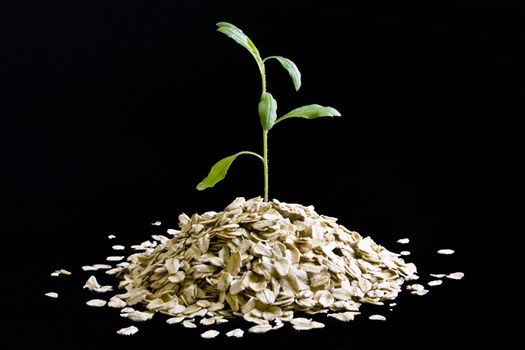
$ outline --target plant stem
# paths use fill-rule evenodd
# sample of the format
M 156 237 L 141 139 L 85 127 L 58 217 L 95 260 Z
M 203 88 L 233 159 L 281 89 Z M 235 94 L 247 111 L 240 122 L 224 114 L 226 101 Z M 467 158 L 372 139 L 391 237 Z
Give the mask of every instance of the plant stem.
M 263 130 L 263 152 L 264 172 L 264 201 L 268 201 L 269 184 L 268 183 L 268 153 L 267 140 L 268 132 L 267 130 Z
M 268 200 L 269 185 L 268 176 L 269 178 L 268 169 L 268 147 L 267 143 L 268 131 L 263 129 L 263 157 L 264 179 L 264 201 L 267 202 Z M 266 92 L 266 81 L 265 70 L 264 59 L 261 63 L 262 90 L 263 94 Z

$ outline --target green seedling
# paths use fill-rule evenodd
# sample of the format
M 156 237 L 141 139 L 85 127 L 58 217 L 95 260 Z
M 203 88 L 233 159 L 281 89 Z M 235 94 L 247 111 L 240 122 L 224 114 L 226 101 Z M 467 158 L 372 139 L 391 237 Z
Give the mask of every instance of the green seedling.
M 224 158 L 215 163 L 206 177 L 196 187 L 199 191 L 213 186 L 220 181 L 224 179 L 229 168 L 235 159 L 241 155 L 251 155 L 260 159 L 263 163 L 264 179 L 264 200 L 268 201 L 269 184 L 268 183 L 268 134 L 274 125 L 284 120 L 297 117 L 300 118 L 313 119 L 321 117 L 332 117 L 341 115 L 336 109 L 315 104 L 307 105 L 297 108 L 277 118 L 277 102 L 271 94 L 267 91 L 266 78 L 266 62 L 272 60 L 278 61 L 289 74 L 291 78 L 296 91 L 301 87 L 301 74 L 295 63 L 289 59 L 279 56 L 269 56 L 262 59 L 258 50 L 252 41 L 237 27 L 229 23 L 223 22 L 217 23 L 218 31 L 226 35 L 248 50 L 252 55 L 257 63 L 261 75 L 262 83 L 262 92 L 260 101 L 258 106 L 258 110 L 263 133 L 263 155 L 248 151 L 242 151 Z

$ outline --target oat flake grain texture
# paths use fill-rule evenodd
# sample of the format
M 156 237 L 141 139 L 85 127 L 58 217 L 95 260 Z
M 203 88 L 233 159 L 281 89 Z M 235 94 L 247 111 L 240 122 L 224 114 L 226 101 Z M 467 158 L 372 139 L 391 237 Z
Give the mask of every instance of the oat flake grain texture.
M 525 137 L 523 120 L 525 5 L 520 1 L 393 2 L 369 1 L 103 1 L 18 2 L 1 10 L 2 42 L 0 92 L 0 203 L 2 251 L 2 281 L 0 349 L 162 349 L 166 348 L 287 349 L 418 349 L 469 348 L 479 340 L 487 349 L 522 348 L 524 339 L 508 316 L 522 311 L 521 291 L 516 287 L 521 250 L 518 240 L 522 233 L 522 183 L 523 154 L 519 144 Z M 338 223 L 395 253 L 405 252 L 401 259 L 416 265 L 420 280 L 405 282 L 394 306 L 362 304 L 359 315 L 296 314 L 296 328 L 289 323 L 265 334 L 267 326 L 254 327 L 241 319 L 205 326 L 196 318 L 193 322 L 166 324 L 167 315 L 157 314 L 150 320 L 135 323 L 118 314 L 123 301 L 108 299 L 119 291 L 116 277 L 105 274 L 132 254 L 131 246 L 178 228 L 179 215 L 221 211 L 237 197 L 254 198 L 263 194 L 261 163 L 253 157 L 238 158 L 220 184 L 203 192 L 194 189 L 215 161 L 240 149 L 261 153 L 260 125 L 257 108 L 261 92 L 257 66 L 246 50 L 216 31 L 216 21 L 232 22 L 252 38 L 263 56 L 282 55 L 294 61 L 302 73 L 302 87 L 297 93 L 278 61 L 267 61 L 267 83 L 282 113 L 312 102 L 336 107 L 343 117 L 285 121 L 274 128 L 269 137 L 270 199 L 316 207 L 314 212 L 336 218 Z M 328 307 L 337 301 L 323 291 L 316 296 Z M 149 313 L 122 312 L 137 319 L 149 317 Z M 104 307 L 87 306 L 88 300 L 107 301 Z M 281 258 L 280 269 L 286 273 L 291 267 Z M 267 288 L 259 297 L 274 301 Z M 446 248 L 454 254 L 437 254 Z M 396 242 L 408 237 L 407 245 Z

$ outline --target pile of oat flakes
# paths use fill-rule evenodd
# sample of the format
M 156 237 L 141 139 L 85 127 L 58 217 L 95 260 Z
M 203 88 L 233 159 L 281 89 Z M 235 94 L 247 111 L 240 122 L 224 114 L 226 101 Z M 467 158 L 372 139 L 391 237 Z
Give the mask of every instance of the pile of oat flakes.
M 91 306 L 107 306 L 120 309 L 121 316 L 137 322 L 149 320 L 158 312 L 167 315 L 167 324 L 181 324 L 187 328 L 196 328 L 197 324 L 209 326 L 227 322 L 230 318 L 241 317 L 252 325 L 246 329 L 252 333 L 262 333 L 278 329 L 289 323 L 298 331 L 324 327 L 324 323 L 295 315 L 322 314 L 346 322 L 354 319 L 363 303 L 382 305 L 397 298 L 404 282 L 418 279 L 415 264 L 405 262 L 401 255 L 389 251 L 372 240 L 337 224 L 337 219 L 316 213 L 312 206 L 285 203 L 275 200 L 265 203 L 260 196 L 249 200 L 238 197 L 222 211 L 179 216 L 179 230 L 168 230 L 168 236 L 152 235 L 153 240 L 130 247 L 137 251 L 115 267 L 107 264 L 98 264 L 83 267 L 84 271 L 105 270 L 106 274 L 114 275 L 120 279 L 119 288 L 123 291 L 108 300 L 94 299 L 87 302 Z M 112 286 L 101 286 L 92 275 L 83 287 L 101 293 L 113 291 Z M 428 292 L 423 285 L 413 284 L 406 287 L 414 294 L 423 295 Z M 118 334 L 130 335 L 139 331 L 136 326 L 119 329 Z M 462 279 L 463 273 L 432 275 L 438 278 Z M 225 333 L 230 337 L 242 337 L 245 331 L 238 328 Z M 213 338 L 220 332 L 212 329 L 200 334 L 204 338 Z M 126 256 L 110 256 L 107 261 L 122 261 Z M 370 315 L 371 320 L 386 320 L 383 315 Z M 70 273 L 65 270 L 56 270 L 54 276 Z M 428 283 L 430 287 L 441 283 L 439 279 Z M 125 246 L 115 245 L 113 250 L 124 250 Z M 452 250 L 444 250 L 444 254 L 452 254 Z

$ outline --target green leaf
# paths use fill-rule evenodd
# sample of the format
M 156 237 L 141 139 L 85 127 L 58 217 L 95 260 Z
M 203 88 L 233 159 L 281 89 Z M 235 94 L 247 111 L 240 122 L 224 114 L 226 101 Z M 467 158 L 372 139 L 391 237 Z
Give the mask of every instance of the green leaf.
M 277 107 L 277 103 L 271 94 L 267 92 L 263 92 L 258 108 L 261 124 L 264 130 L 270 130 L 273 126 L 277 117 L 276 113 Z
M 205 178 L 196 186 L 197 190 L 201 191 L 205 189 L 213 186 L 220 181 L 224 179 L 230 166 L 237 157 L 242 154 L 246 154 L 253 155 L 257 157 L 262 160 L 264 159 L 258 154 L 253 152 L 246 151 L 242 151 L 232 155 L 224 158 L 214 164 L 206 178 Z
M 264 61 L 265 61 L 269 59 L 274 59 L 278 60 L 281 64 L 288 72 L 291 78 L 294 85 L 296 91 L 300 90 L 301 84 L 301 74 L 298 68 L 294 62 L 284 57 L 278 56 L 270 56 L 264 59 Z
M 297 108 L 289 112 L 275 121 L 275 124 L 283 120 L 294 117 L 304 118 L 309 119 L 313 119 L 321 117 L 338 117 L 342 115 L 334 108 L 322 106 L 317 104 L 312 104 Z
M 261 58 L 258 50 L 251 40 L 238 28 L 230 23 L 224 22 L 220 22 L 216 24 L 218 26 L 217 31 L 218 31 L 226 35 L 248 50 L 256 60 L 262 75 L 264 71 L 264 64 Z

